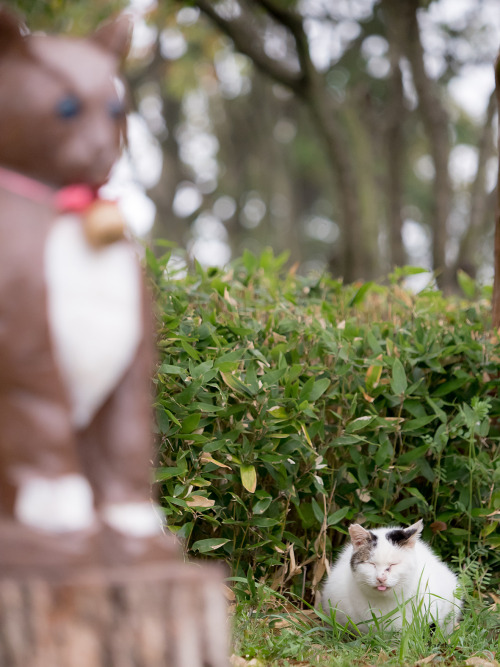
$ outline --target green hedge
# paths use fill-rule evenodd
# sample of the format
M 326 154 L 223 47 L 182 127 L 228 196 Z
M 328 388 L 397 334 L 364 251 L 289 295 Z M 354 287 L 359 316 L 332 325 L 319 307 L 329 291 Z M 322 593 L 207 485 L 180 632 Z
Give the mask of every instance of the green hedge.
M 160 448 L 157 478 L 167 521 L 194 555 L 228 560 L 237 575 L 249 571 L 278 587 L 309 594 L 324 573 L 324 562 L 345 540 L 348 523 L 364 520 L 367 525 L 406 524 L 421 516 L 426 524 L 424 536 L 444 558 L 469 571 L 480 585 L 489 586 L 500 562 L 500 537 L 495 531 L 500 514 L 499 401 L 498 394 L 500 359 L 497 339 L 488 332 L 489 302 L 461 303 L 446 300 L 432 289 L 415 296 L 402 289 L 397 280 L 413 270 L 399 270 L 385 287 L 371 283 L 347 286 L 326 277 L 308 281 L 282 269 L 285 259 L 265 252 L 259 259 L 247 252 L 227 271 L 197 269 L 182 279 L 166 275 L 165 262 L 148 255 L 158 303 L 160 364 L 157 374 L 157 420 Z

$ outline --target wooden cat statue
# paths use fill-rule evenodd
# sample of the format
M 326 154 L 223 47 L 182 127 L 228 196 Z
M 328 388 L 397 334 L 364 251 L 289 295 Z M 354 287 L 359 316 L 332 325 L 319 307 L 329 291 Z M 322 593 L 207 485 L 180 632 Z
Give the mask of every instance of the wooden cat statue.
M 178 558 L 172 538 L 164 534 L 159 516 L 151 502 L 151 382 L 153 355 L 153 339 L 148 300 L 133 244 L 126 239 L 116 204 L 99 200 L 99 192 L 120 152 L 125 126 L 125 107 L 118 69 L 129 48 L 131 25 L 125 17 L 106 24 L 88 39 L 29 34 L 17 18 L 4 8 L 0 10 L 0 577 L 36 569 L 57 571 L 90 562 L 126 563 L 140 559 Z
M 0 664 L 12 667 L 79 667 L 84 664 L 100 667 L 228 667 L 227 615 L 222 592 L 223 573 L 216 568 L 184 563 L 172 535 L 166 531 L 151 500 L 151 381 L 154 353 L 151 311 L 134 246 L 127 238 L 116 204 L 99 199 L 99 191 L 120 153 L 125 127 L 125 108 L 118 71 L 130 42 L 130 22 L 123 17 L 105 25 L 88 39 L 29 34 L 17 18 L 0 5 Z

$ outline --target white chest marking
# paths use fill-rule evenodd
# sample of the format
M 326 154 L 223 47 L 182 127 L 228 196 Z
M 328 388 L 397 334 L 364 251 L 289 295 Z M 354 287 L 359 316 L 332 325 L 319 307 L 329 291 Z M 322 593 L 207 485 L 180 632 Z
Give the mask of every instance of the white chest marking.
M 76 428 L 86 427 L 118 382 L 135 355 L 142 332 L 140 271 L 133 248 L 125 242 L 118 242 L 100 249 L 93 249 L 85 239 L 79 218 L 73 215 L 65 215 L 58 220 L 51 231 L 45 248 L 45 275 L 48 292 L 49 321 L 56 360 L 70 396 L 73 421 Z

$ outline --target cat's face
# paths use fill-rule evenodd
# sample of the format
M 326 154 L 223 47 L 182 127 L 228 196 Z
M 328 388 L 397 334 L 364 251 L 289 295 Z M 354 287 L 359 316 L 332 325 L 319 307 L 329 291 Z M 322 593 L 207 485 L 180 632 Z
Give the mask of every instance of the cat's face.
M 105 33 L 89 39 L 78 39 L 37 35 L 23 35 L 11 16 L 0 11 L 0 164 L 55 185 L 82 183 L 98 186 L 105 182 L 113 165 L 120 153 L 122 136 L 125 125 L 124 100 L 117 86 L 119 55 L 124 56 L 128 48 L 129 26 L 107 27 Z
M 373 596 L 391 594 L 392 591 L 399 592 L 403 589 L 406 580 L 412 572 L 415 562 L 415 545 L 423 527 L 421 520 L 409 528 L 405 529 L 377 529 L 373 531 L 369 531 L 357 524 L 351 525 L 349 529 L 353 550 L 351 561 L 351 568 L 355 581 L 365 592 Z

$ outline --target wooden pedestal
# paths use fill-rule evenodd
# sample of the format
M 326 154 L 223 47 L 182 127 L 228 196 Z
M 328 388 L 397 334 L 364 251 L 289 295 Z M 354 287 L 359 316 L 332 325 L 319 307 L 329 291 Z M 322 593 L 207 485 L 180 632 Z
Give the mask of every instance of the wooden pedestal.
M 158 563 L 89 570 L 58 580 L 31 578 L 26 580 L 0 579 L 0 667 L 228 667 L 228 623 L 222 589 L 222 573 L 208 565 L 176 563 Z

